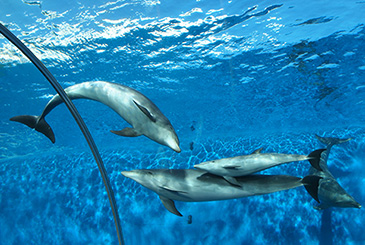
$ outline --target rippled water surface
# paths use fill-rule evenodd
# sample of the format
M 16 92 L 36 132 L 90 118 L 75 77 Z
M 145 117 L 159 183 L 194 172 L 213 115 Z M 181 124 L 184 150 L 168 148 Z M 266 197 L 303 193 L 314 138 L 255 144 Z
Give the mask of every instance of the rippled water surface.
M 315 138 L 315 134 L 329 137 L 354 138 L 349 142 L 333 147 L 328 162 L 329 168 L 342 186 L 364 206 L 365 158 L 365 2 L 359 1 L 197 1 L 56 1 L 1 0 L 0 22 L 24 42 L 50 70 L 63 87 L 87 81 L 111 81 L 129 86 L 140 91 L 153 101 L 170 120 L 179 137 L 182 153 L 177 153 L 144 137 L 125 138 L 109 133 L 129 126 L 117 114 L 102 104 L 93 101 L 79 100 L 75 102 L 98 146 L 115 192 L 126 244 L 296 244 L 363 244 L 365 236 L 361 230 L 365 223 L 364 209 L 346 209 L 334 208 L 324 211 L 313 210 L 314 202 L 303 187 L 262 196 L 216 202 L 194 203 L 175 202 L 183 217 L 174 216 L 164 208 L 156 194 L 119 174 L 124 170 L 144 168 L 190 168 L 203 161 L 251 153 L 262 146 L 265 152 L 306 154 L 324 146 Z M 115 244 L 117 239 L 108 199 L 97 166 L 83 137 L 65 106 L 59 106 L 46 117 L 57 137 L 54 145 L 40 133 L 8 120 L 15 115 L 28 114 L 38 115 L 55 92 L 40 73 L 9 41 L 0 36 L 0 200 L 0 244 Z M 308 162 L 299 162 L 265 170 L 271 174 L 287 174 L 302 177 L 308 174 Z M 188 215 L 192 215 L 192 223 L 188 224 Z

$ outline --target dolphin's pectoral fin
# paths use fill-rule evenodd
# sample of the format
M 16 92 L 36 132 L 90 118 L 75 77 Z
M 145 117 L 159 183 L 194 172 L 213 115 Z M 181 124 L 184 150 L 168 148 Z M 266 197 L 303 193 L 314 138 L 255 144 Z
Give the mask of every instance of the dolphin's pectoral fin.
M 166 198 L 162 196 L 159 196 L 160 199 L 165 208 L 172 213 L 176 215 L 181 217 L 183 216 L 176 208 L 174 201 L 170 199 Z
M 233 177 L 227 176 L 223 176 L 223 177 L 227 182 L 235 187 L 242 187 L 240 183 Z
M 150 111 L 146 108 L 139 104 L 134 99 L 133 101 L 138 108 L 152 121 L 154 122 L 158 121 L 156 119 Z
M 326 151 L 326 149 L 318 149 L 320 150 L 316 150 L 310 153 L 308 156 L 310 159 L 308 159 L 308 160 L 313 168 L 314 168 L 320 171 L 323 171 L 320 166 L 320 161 L 322 152 Z
M 111 132 L 117 135 L 128 137 L 136 137 L 142 135 L 133 128 L 129 128 L 127 127 L 119 131 L 117 131 L 111 130 Z
M 312 175 L 308 175 L 310 176 L 307 176 L 302 179 L 302 184 L 303 182 L 304 186 L 309 194 L 319 203 L 320 202 L 318 196 L 319 181 L 324 178 L 318 176 Z
M 262 153 L 260 152 L 264 149 L 262 147 L 256 150 L 252 153 L 250 154 L 257 154 Z

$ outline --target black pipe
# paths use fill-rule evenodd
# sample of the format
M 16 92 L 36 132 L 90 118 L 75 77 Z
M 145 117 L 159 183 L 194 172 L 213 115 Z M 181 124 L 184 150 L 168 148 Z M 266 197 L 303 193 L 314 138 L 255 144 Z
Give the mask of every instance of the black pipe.
M 113 214 L 118 237 L 119 244 L 124 244 L 124 241 L 118 212 L 114 194 L 105 168 L 95 143 L 86 125 L 74 105 L 65 92 L 62 87 L 55 78 L 39 59 L 11 32 L 3 25 L 0 22 L 0 32 L 21 51 L 24 55 L 28 57 L 31 62 L 35 65 L 46 78 L 54 88 L 62 99 L 73 116 L 75 120 L 79 126 L 93 154 L 96 161 L 104 183 L 108 196 L 112 210 Z

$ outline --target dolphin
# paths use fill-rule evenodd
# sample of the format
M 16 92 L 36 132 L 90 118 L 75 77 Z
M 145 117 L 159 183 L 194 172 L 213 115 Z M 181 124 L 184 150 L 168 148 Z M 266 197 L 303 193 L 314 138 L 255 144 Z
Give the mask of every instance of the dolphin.
M 321 177 L 317 175 L 311 175 L 315 178 L 310 181 L 305 182 L 305 187 L 309 193 L 316 201 L 320 203 L 320 205 L 313 207 L 318 210 L 322 210 L 330 207 L 353 208 L 361 208 L 361 206 L 352 196 L 348 194 L 334 178 L 328 177 Z M 304 177 L 307 178 L 308 176 Z
M 175 131 L 170 122 L 162 113 L 154 103 L 138 91 L 126 86 L 114 83 L 102 81 L 95 81 L 91 82 L 85 82 L 71 86 L 66 88 L 65 91 L 71 100 L 78 99 L 88 99 L 100 102 L 108 106 L 121 116 L 127 122 L 132 125 L 132 128 L 127 127 L 119 131 L 110 130 L 113 133 L 121 136 L 134 137 L 144 135 L 152 140 L 169 147 L 175 151 L 180 153 L 179 140 Z M 53 110 L 57 106 L 63 103 L 59 95 L 55 95 L 48 103 L 40 116 L 35 116 L 25 115 L 12 117 L 10 120 L 22 123 L 44 134 L 54 143 L 56 139 L 51 128 L 45 120 L 45 116 Z
M 322 210 L 330 207 L 353 208 L 361 208 L 361 206 L 351 195 L 346 192 L 343 188 L 337 181 L 328 168 L 327 162 L 330 151 L 333 145 L 343 143 L 351 140 L 351 138 L 347 139 L 330 138 L 326 138 L 316 135 L 317 139 L 321 142 L 327 145 L 327 149 L 321 153 L 319 164 L 310 168 L 309 173 L 310 176 L 313 176 L 310 181 L 306 181 L 305 187 L 310 195 L 320 204 L 314 208 L 318 210 Z
M 135 181 L 158 194 L 160 199 L 167 210 L 176 215 L 181 216 L 183 215 L 176 209 L 174 201 L 195 202 L 212 201 L 232 199 L 265 194 L 286 190 L 302 186 L 301 178 L 284 175 L 252 175 L 235 178 L 240 185 L 240 187 L 233 185 L 220 176 L 214 175 L 202 170 L 196 169 L 144 169 L 140 170 L 123 171 L 121 174 Z
M 238 156 L 230 158 L 227 158 L 209 161 L 194 165 L 195 168 L 203 170 L 216 175 L 222 176 L 228 181 L 234 184 L 238 185 L 238 184 L 233 177 L 249 175 L 266 169 L 286 163 L 297 161 L 309 160 L 312 165 L 318 165 L 321 154 L 325 149 L 322 149 L 314 151 L 307 156 L 303 155 L 291 154 L 269 153 L 261 153 L 262 147 L 249 155 Z

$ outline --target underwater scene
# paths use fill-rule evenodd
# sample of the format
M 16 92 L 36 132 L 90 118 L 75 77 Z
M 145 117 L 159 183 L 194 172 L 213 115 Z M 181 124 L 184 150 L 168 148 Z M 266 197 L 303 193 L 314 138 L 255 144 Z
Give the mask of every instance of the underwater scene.
M 73 116 L 53 87 L 31 61 L 1 32 L 0 43 L 0 244 L 273 244 L 365 244 L 365 210 L 365 89 L 365 1 L 358 0 L 320 1 L 171 0 L 57 1 L 1 0 L 0 23 L 24 43 L 49 70 L 65 90 L 83 119 L 97 147 L 113 191 L 107 191 L 96 158 Z M 108 197 L 114 195 L 123 238 L 118 238 L 115 218 Z

